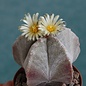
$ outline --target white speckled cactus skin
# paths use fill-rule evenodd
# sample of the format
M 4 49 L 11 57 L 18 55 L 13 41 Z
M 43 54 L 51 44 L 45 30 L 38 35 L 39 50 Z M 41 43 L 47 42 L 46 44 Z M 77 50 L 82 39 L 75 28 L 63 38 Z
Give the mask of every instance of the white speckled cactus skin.
M 30 86 L 35 86 L 39 84 L 44 82 L 48 83 L 54 81 L 58 82 L 71 83 L 72 77 L 73 77 L 72 64 L 77 58 L 80 52 L 79 44 L 79 40 L 78 38 L 70 29 L 66 28 L 65 29 L 54 37 L 51 37 L 51 36 L 47 38 L 41 38 L 36 41 L 27 41 L 27 39 L 25 37 L 21 36 L 16 40 L 13 46 L 13 54 L 14 58 L 18 64 L 19 64 L 24 67 L 26 73 L 27 81 L 27 85 Z
M 76 60 L 80 52 L 80 47 L 79 38 L 75 35 L 77 34 L 75 34 L 70 30 L 72 29 L 67 28 L 66 27 L 63 31 L 58 34 L 56 35 L 58 36 L 56 36 L 59 41 L 64 45 L 65 49 L 70 55 L 72 57 L 69 57 L 69 58 L 72 64 L 75 60 Z

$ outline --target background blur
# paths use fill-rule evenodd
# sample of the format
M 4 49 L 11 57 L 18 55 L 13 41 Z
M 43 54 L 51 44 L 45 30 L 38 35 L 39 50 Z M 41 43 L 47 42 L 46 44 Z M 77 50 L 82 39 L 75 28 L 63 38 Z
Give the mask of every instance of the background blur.
M 86 86 L 86 26 L 85 28 L 86 22 L 86 0 L 0 0 L 0 83 L 3 83 L 9 80 L 12 80 L 16 72 L 20 67 L 14 60 L 12 54 L 12 46 L 17 37 L 21 34 L 19 30 L 18 32 L 18 26 L 19 26 L 23 23 L 19 21 L 24 17 L 24 14 L 30 12 L 32 14 L 38 12 L 41 14 L 39 15 L 44 15 L 46 13 L 50 13 L 48 14 L 54 13 L 55 15 L 59 14 L 60 16 L 60 18 L 62 18 L 66 21 L 67 25 L 67 27 L 71 28 L 73 32 L 75 32 L 80 39 L 81 47 L 81 52 L 78 59 L 77 60 L 74 64 L 80 71 L 83 77 L 84 86 Z

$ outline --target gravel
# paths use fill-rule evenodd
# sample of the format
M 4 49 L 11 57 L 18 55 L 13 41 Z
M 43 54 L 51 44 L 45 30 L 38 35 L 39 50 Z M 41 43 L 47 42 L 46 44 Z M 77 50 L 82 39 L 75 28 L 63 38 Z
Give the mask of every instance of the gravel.
M 80 86 L 80 76 L 78 72 L 74 71 L 73 72 L 73 79 L 71 84 L 67 84 L 60 82 L 54 82 L 48 83 L 46 84 L 47 83 L 42 83 L 37 86 Z M 27 81 L 25 73 L 20 73 L 17 77 L 16 79 L 15 86 L 27 86 L 26 81 Z

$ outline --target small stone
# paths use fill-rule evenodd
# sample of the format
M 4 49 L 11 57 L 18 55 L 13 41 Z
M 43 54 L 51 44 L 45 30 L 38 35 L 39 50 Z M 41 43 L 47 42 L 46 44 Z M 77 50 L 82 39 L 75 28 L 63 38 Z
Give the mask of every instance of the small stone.
M 69 83 L 69 86 L 74 86 L 74 85 L 73 81 L 70 85 Z
M 62 86 L 67 86 L 64 82 Z
M 75 86 L 80 86 L 80 84 L 76 84 Z
M 79 73 L 75 71 L 74 72 L 74 78 L 78 79 L 79 77 Z
M 74 84 L 78 84 L 79 83 L 77 79 L 73 79 Z

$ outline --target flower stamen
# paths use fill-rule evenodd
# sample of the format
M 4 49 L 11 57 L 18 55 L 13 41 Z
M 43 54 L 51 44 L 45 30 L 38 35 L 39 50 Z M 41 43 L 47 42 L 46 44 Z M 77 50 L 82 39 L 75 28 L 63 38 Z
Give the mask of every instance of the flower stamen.
M 31 26 L 30 29 L 32 33 L 36 34 L 38 31 L 38 26 L 34 24 L 34 25 Z
M 51 32 L 55 31 L 56 29 L 57 28 L 53 25 L 48 25 L 47 28 L 48 31 Z

